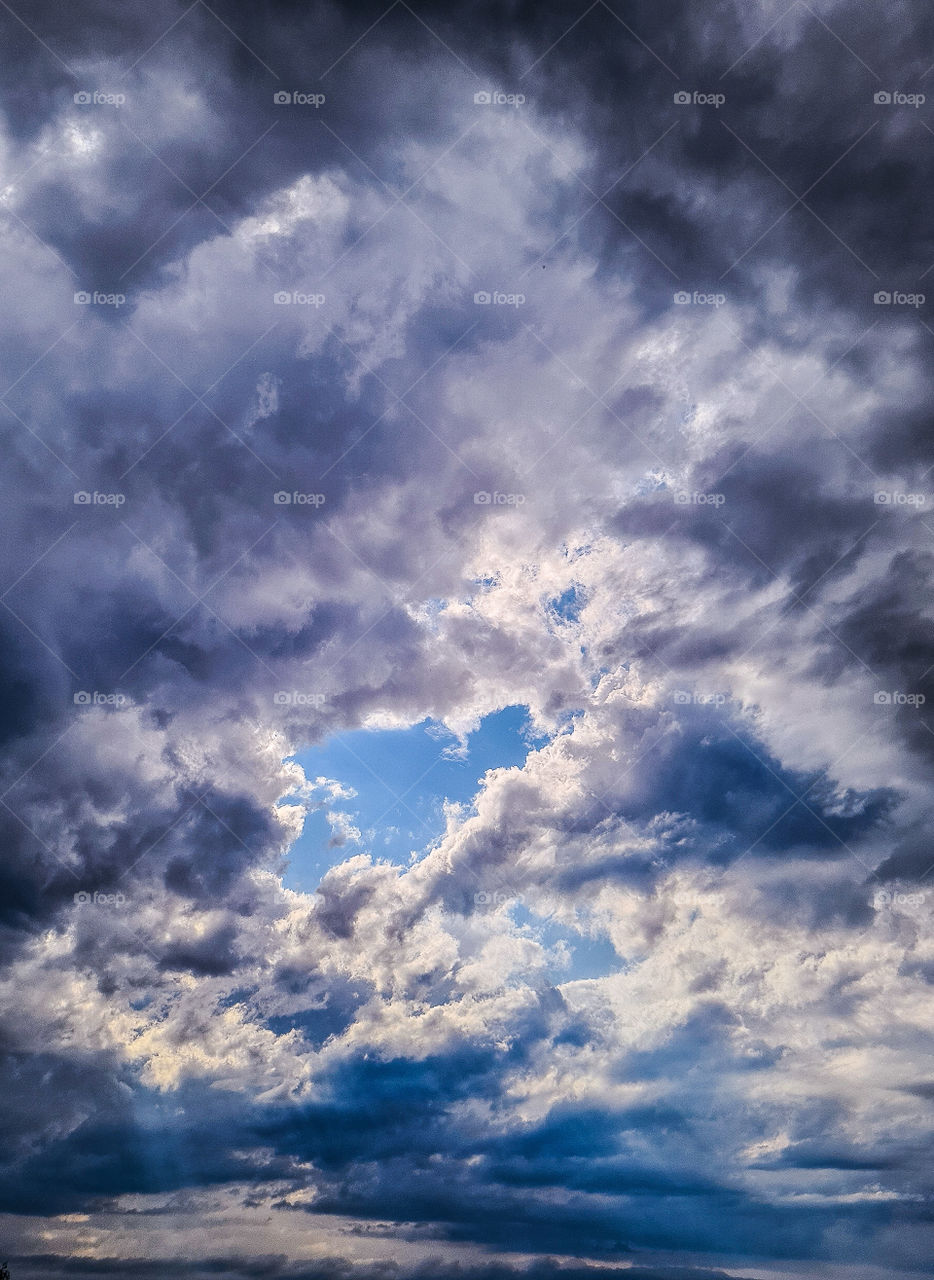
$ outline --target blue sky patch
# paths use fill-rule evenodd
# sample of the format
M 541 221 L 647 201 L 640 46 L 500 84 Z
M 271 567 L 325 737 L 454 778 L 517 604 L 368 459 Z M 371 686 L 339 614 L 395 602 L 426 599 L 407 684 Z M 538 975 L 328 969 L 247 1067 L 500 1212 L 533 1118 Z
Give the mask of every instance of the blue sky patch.
M 480 779 L 488 769 L 521 765 L 530 750 L 547 740 L 530 734 L 528 707 L 513 705 L 485 716 L 460 753 L 458 739 L 441 724 L 428 719 L 406 729 L 357 729 L 336 736 L 295 756 L 309 779 L 323 778 L 340 783 L 344 790 L 356 793 L 330 800 L 322 789 L 322 806 L 308 813 L 302 836 L 293 846 L 284 882 L 288 888 L 312 892 L 329 867 L 360 851 L 405 865 L 413 852 L 424 850 L 445 831 L 444 801 L 470 804 L 478 792 Z M 340 823 L 328 822 L 328 812 L 345 815 L 347 825 L 359 833 L 359 839 L 345 836 Z

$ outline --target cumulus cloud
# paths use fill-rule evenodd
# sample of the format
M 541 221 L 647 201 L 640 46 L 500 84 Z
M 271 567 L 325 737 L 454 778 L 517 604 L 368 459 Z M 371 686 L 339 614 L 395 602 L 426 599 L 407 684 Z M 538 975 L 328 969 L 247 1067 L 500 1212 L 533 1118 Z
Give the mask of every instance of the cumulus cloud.
M 466 1277 L 626 1275 L 643 1280 L 920 1274 L 930 1254 L 930 1082 L 932 669 L 927 275 L 934 257 L 923 201 L 930 155 L 924 93 L 931 15 L 906 0 L 889 16 L 850 3 L 723 5 L 682 12 L 645 3 L 505 11 L 498 5 L 146 5 L 112 9 L 87 0 L 69 14 L 43 2 L 1 19 L 19 73 L 2 98 L 3 258 L 11 304 L 0 317 L 7 534 L 2 557 L 0 987 L 5 1152 L 0 1211 L 17 1276 L 107 1275 Z M 383 857 L 345 777 L 305 776 L 302 752 L 351 730 L 443 724 L 463 760 L 485 716 L 520 705 L 533 731 L 523 763 L 490 767 L 404 866 Z M 321 814 L 326 868 L 312 893 L 282 880 L 297 842 Z

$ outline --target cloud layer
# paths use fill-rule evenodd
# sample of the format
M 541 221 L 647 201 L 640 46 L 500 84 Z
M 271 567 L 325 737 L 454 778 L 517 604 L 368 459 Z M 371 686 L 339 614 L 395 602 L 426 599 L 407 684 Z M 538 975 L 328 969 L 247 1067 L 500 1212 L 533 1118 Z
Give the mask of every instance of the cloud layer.
M 0 1229 L 17 1280 L 117 1276 L 549 1278 L 624 1273 L 633 1280 L 919 1275 L 930 1256 L 931 809 L 934 673 L 929 283 L 934 247 L 925 209 L 934 126 L 924 95 L 932 14 L 912 1 L 886 11 L 848 3 L 554 6 L 150 4 L 6 7 L 1 21 L 17 74 L 2 97 L 3 259 L 9 301 L 0 318 L 7 530 L 2 546 L 0 1006 L 4 1145 Z M 449 803 L 443 833 L 398 865 L 369 843 L 343 780 L 305 777 L 301 752 L 349 730 L 443 724 L 463 746 L 491 712 L 528 707 L 531 740 L 524 764 L 487 770 L 470 804 Z M 306 815 L 325 803 L 333 832 L 328 870 L 313 894 L 282 883 Z M 581 977 L 574 956 L 598 942 L 616 957 L 598 976 Z

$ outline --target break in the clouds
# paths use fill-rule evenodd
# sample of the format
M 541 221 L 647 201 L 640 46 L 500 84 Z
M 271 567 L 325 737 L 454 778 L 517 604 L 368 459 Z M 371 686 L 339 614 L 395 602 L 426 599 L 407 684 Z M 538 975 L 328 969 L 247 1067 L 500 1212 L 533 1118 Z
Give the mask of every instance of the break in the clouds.
M 934 667 L 934 442 L 930 428 L 934 243 L 926 201 L 934 174 L 934 18 L 925 3 L 602 1 L 589 5 L 237 3 L 35 3 L 1 6 L 8 69 L 2 100 L 2 431 L 0 1033 L 3 1105 L 0 1234 L 15 1280 L 148 1276 L 493 1280 L 625 1275 L 632 1280 L 908 1280 L 930 1265 L 931 1233 Z

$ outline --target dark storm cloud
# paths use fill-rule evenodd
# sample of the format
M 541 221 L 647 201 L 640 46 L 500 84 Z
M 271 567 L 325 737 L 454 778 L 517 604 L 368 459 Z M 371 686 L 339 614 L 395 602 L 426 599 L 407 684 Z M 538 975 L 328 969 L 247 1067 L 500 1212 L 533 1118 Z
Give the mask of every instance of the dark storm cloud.
M 873 794 L 848 796 L 850 813 L 833 812 L 840 802 L 832 781 L 819 775 L 784 774 L 778 761 L 764 757 L 760 746 L 727 729 L 726 733 L 700 708 L 692 708 L 683 731 L 667 751 L 656 752 L 643 777 L 633 781 L 624 813 L 645 820 L 659 812 L 664 796 L 670 810 L 691 815 L 699 823 L 698 842 L 702 848 L 708 841 L 717 858 L 744 851 L 752 839 L 763 852 L 781 849 L 838 854 L 848 842 L 877 828 L 897 799 L 893 791 L 880 788 Z
M 103 291 L 130 291 L 157 279 L 162 266 L 251 211 L 262 196 L 304 174 L 347 162 L 366 177 L 371 167 L 382 181 L 399 182 L 383 150 L 387 108 L 392 112 L 389 135 L 414 131 L 427 140 L 446 141 L 440 119 L 433 126 L 429 85 L 410 74 L 424 59 L 445 62 L 470 84 L 473 79 L 413 17 L 401 12 L 378 33 L 383 55 L 376 61 L 365 48 L 349 63 L 341 58 L 369 24 L 356 9 L 342 14 L 340 6 L 277 6 L 275 23 L 246 6 L 227 5 L 218 18 L 206 6 L 165 3 L 116 18 L 104 8 L 85 13 L 73 24 L 53 5 L 33 10 L 30 25 L 55 53 L 45 51 L 11 15 L 4 15 L 8 38 L 23 59 L 9 114 L 21 141 L 34 141 L 41 127 L 83 90 L 123 93 L 127 101 L 96 122 L 104 129 L 106 156 L 100 173 L 103 189 L 120 194 L 90 220 L 83 218 L 70 184 L 53 175 L 39 177 L 31 199 L 32 229 L 69 263 L 77 278 Z M 319 79 L 341 60 L 341 76 L 332 83 L 330 121 L 340 122 L 340 139 L 320 122 L 325 118 L 312 107 L 282 108 L 273 101 L 276 91 L 322 92 L 327 82 Z M 179 83 L 197 102 L 186 119 L 170 96 Z M 276 261 L 266 260 L 271 288 L 275 289 Z
M 188 1259 L 125 1260 L 113 1258 L 60 1260 L 57 1256 L 35 1254 L 10 1259 L 28 1269 L 27 1278 L 78 1275 L 93 1280 L 145 1280 L 165 1274 L 166 1269 L 187 1280 L 342 1280 L 359 1277 L 363 1280 L 512 1280 L 520 1275 L 524 1280 L 596 1280 L 618 1276 L 618 1269 L 594 1264 L 583 1267 L 545 1258 L 515 1268 L 506 1263 L 452 1263 L 436 1257 L 424 1263 L 352 1262 L 336 1256 L 313 1262 L 296 1263 L 279 1254 L 247 1260 L 221 1255 L 200 1260 Z M 626 1271 L 631 1280 L 727 1280 L 727 1272 L 705 1268 L 635 1266 Z M 734 1273 L 728 1280 L 743 1280 Z
M 335 121 L 342 141 L 383 179 L 394 177 L 380 154 L 386 136 L 411 130 L 432 136 L 426 92 L 407 71 L 426 58 L 447 69 L 467 93 L 492 74 L 522 86 L 544 109 L 577 116 L 600 149 L 599 168 L 585 175 L 597 194 L 614 187 L 582 227 L 614 247 L 657 293 L 679 279 L 699 287 L 725 275 L 729 287 L 748 293 L 754 287 L 749 272 L 765 260 L 808 262 L 799 283 L 805 302 L 830 294 L 838 306 L 865 295 L 861 312 L 870 324 L 874 275 L 894 285 L 916 281 L 934 258 L 917 197 L 927 183 L 922 111 L 883 111 L 871 100 L 878 88 L 916 88 L 926 68 L 918 51 L 930 36 L 930 17 L 913 8 L 907 31 L 860 5 L 837 6 L 828 25 L 846 35 L 836 40 L 820 16 L 795 5 L 767 36 L 724 6 L 716 26 L 669 5 L 627 4 L 623 24 L 609 6 L 598 5 L 568 32 L 574 16 L 559 8 L 507 15 L 484 4 L 449 13 L 444 6 L 424 5 L 420 15 L 442 39 L 437 39 L 400 5 L 331 73 L 329 67 L 384 9 L 276 5 L 276 22 L 248 6 L 225 6 L 224 19 L 239 41 L 200 5 L 121 82 L 130 100 L 105 126 L 114 157 L 108 183 L 123 196 L 92 231 L 75 218 L 68 191 L 51 183 L 35 192 L 36 231 L 101 288 L 112 281 L 186 209 L 191 209 L 129 278 L 138 282 L 220 226 L 216 217 L 193 199 L 218 180 L 205 203 L 227 222 L 244 213 L 264 193 L 306 171 L 353 159 L 320 121 Z M 115 18 L 100 9 L 72 27 L 53 6 L 33 12 L 33 25 L 66 62 L 84 66 L 91 54 L 115 76 L 182 14 L 183 6 L 163 5 Z M 82 85 L 8 16 L 9 38 L 23 51 L 25 67 L 14 100 L 32 127 Z M 189 130 L 164 142 L 146 126 L 163 124 L 133 107 L 167 66 L 175 74 L 184 67 L 192 90 L 205 90 L 202 143 Z M 281 86 L 325 88 L 333 75 L 327 112 L 277 110 L 271 98 Z M 672 99 L 678 91 L 722 92 L 727 100 L 720 109 L 681 108 Z M 614 180 L 674 125 L 660 150 L 621 183 Z M 119 130 L 128 124 L 154 147 L 163 163 Z M 58 80 L 58 99 L 50 97 L 49 79 Z M 270 127 L 262 146 L 251 146 Z
M 934 562 L 934 555 L 927 551 L 914 552 L 906 550 L 891 559 L 884 579 L 875 581 L 842 605 L 838 623 L 845 638 L 873 664 L 889 673 L 907 676 L 907 688 L 917 692 L 925 692 L 927 687 L 923 682 L 929 674 L 932 656 L 932 628 L 918 608 L 927 595 Z
M 934 848 L 931 841 L 930 828 L 926 823 L 903 834 L 889 856 L 876 871 L 880 878 L 904 879 L 910 882 L 924 882 L 934 869 Z
M 925 153 L 918 145 L 923 113 L 880 112 L 871 98 L 880 87 L 912 89 L 927 69 L 921 51 L 931 39 L 931 15 L 906 5 L 904 27 L 861 5 L 837 6 L 829 19 L 795 5 L 761 38 L 769 24 L 743 23 L 741 13 L 722 5 L 715 23 L 669 4 L 630 3 L 623 18 L 599 4 L 582 18 L 559 8 L 505 14 L 496 6 L 422 6 L 419 15 L 441 37 L 437 40 L 405 6 L 395 6 L 371 39 L 343 58 L 333 104 L 348 143 L 369 164 L 382 144 L 387 109 L 391 128 L 432 131 L 424 90 L 404 70 L 429 55 L 468 85 L 487 74 L 522 82 L 546 109 L 576 114 L 599 147 L 601 173 L 613 179 L 674 124 L 664 153 L 667 176 L 650 162 L 629 182 L 617 184 L 607 203 L 679 275 L 703 283 L 724 271 L 786 207 L 817 182 L 808 204 L 795 207 L 750 258 L 813 262 L 801 285 L 842 295 L 855 277 L 871 292 L 872 276 L 841 246 L 842 240 L 900 279 L 916 279 L 934 257 L 916 197 L 925 184 Z M 168 65 L 210 85 L 209 112 L 224 123 L 223 152 L 185 136 L 164 159 L 197 194 L 271 124 L 275 138 L 239 163 L 213 196 L 226 212 L 237 213 L 274 183 L 333 161 L 341 146 L 306 113 L 274 111 L 273 90 L 326 80 L 335 61 L 386 7 L 276 5 L 275 22 L 251 6 L 227 5 L 223 15 L 238 41 L 201 5 L 127 77 L 127 85 Z M 104 7 L 83 6 L 81 22 L 72 24 L 53 6 L 35 6 L 32 25 L 65 62 L 127 65 L 184 12 L 181 5 L 164 4 L 115 16 Z M 123 233 L 113 221 L 111 251 L 127 236 L 136 246 L 152 221 L 153 239 L 193 197 L 142 148 L 133 147 L 144 200 L 131 198 Z M 8 16 L 9 36 L 26 63 L 13 99 L 33 128 L 50 109 L 49 78 L 74 91 L 61 64 Z M 678 110 L 672 94 L 683 89 L 725 93 L 723 108 Z M 196 208 L 186 220 L 188 244 L 216 223 Z M 630 246 L 633 236 L 599 206 L 603 232 Z M 169 239 L 155 257 L 175 257 L 180 246 Z M 841 154 L 873 125 L 872 132 L 841 161 Z M 373 55 L 374 43 L 387 55 L 378 63 Z M 717 200 L 697 198 L 706 185 Z M 653 274 L 661 264 L 645 257 Z M 385 71 L 395 61 L 398 79 Z
M 118 1082 L 101 1066 L 80 1067 L 51 1055 L 33 1055 L 28 1059 L 13 1056 L 4 1070 L 7 1086 L 23 1092 L 23 1113 L 6 1134 L 7 1147 L 20 1157 L 0 1183 L 3 1212 L 50 1215 L 109 1206 L 117 1195 L 173 1192 L 184 1188 L 207 1187 L 234 1181 L 277 1182 L 294 1176 L 294 1166 L 288 1151 L 269 1161 L 261 1178 L 241 1144 L 257 1135 L 259 1117 L 242 1115 L 242 1103 L 232 1095 L 195 1089 L 172 1101 L 132 1084 L 130 1075 Z M 39 1150 L 30 1150 L 38 1132 L 44 1138 Z
M 836 5 L 826 14 L 800 4 L 767 16 L 727 6 L 687 14 L 676 5 L 626 4 L 626 33 L 600 5 L 547 55 L 530 78 L 542 100 L 558 111 L 576 83 L 586 82 L 590 92 L 586 125 L 599 151 L 606 183 L 621 173 L 672 124 L 678 125 L 664 145 L 665 170 L 649 161 L 615 189 L 606 203 L 628 229 L 598 209 L 601 231 L 626 253 L 635 233 L 689 286 L 713 285 L 746 293 L 763 261 L 800 263 L 799 303 L 853 306 L 871 324 L 874 278 L 914 285 L 934 257 L 919 198 L 929 181 L 930 149 L 924 145 L 923 109 L 885 112 L 872 100 L 877 91 L 923 92 L 932 17 L 911 6 L 900 7 L 905 23 L 891 24 L 880 11 L 857 4 Z M 724 94 L 720 107 L 674 107 L 673 94 L 680 91 Z
M 642 506 L 630 506 L 614 522 L 621 536 L 668 536 L 674 540 L 685 538 L 704 548 L 711 556 L 713 574 L 734 573 L 739 581 L 763 587 L 779 575 L 788 574 L 789 609 L 793 609 L 822 582 L 826 590 L 872 547 L 872 540 L 864 541 L 880 517 L 871 500 L 871 486 L 846 496 L 828 487 L 828 476 L 833 476 L 835 452 L 832 442 L 816 445 L 806 459 L 772 455 L 762 445 L 753 451 L 751 439 L 709 459 L 692 474 L 684 491 L 723 496 L 721 505 L 686 505 L 683 511 L 672 505 L 672 491 L 661 491 Z

